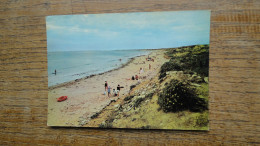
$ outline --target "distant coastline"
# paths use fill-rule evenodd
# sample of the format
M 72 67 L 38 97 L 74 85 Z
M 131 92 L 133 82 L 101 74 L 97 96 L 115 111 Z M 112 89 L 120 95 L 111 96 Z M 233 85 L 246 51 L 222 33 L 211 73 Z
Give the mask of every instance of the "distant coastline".
M 84 78 L 87 78 L 113 70 L 122 67 L 130 61 L 134 57 L 143 55 L 147 55 L 153 51 L 143 50 L 139 50 L 109 51 L 91 50 L 89 51 L 78 51 L 70 52 L 66 51 L 62 52 L 48 52 L 48 88 L 56 88 L 56 86 L 60 87 L 66 84 L 71 84 L 71 82 Z M 57 70 L 57 74 L 53 73 Z
M 127 62 L 123 64 L 122 64 L 116 68 L 106 71 L 101 73 L 93 74 L 83 77 L 70 81 L 62 83 L 55 85 L 50 86 L 49 85 L 48 90 L 56 89 L 57 88 L 64 87 L 68 85 L 72 85 L 79 81 L 93 77 L 99 75 L 103 75 L 103 74 L 118 70 L 119 69 L 123 68 L 132 62 L 135 58 L 143 56 L 147 56 L 145 55 L 140 55 L 133 57 L 129 58 Z M 160 50 L 161 49 L 149 49 L 149 51 L 152 51 L 147 55 L 150 55 L 151 54 L 153 50 L 156 51 L 156 50 Z M 144 49 L 144 51 L 148 51 L 146 50 Z

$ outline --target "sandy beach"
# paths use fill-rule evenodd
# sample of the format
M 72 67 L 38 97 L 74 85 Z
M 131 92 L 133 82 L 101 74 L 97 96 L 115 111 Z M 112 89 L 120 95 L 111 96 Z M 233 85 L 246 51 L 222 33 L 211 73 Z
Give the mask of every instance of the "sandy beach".
M 129 93 L 130 86 L 138 83 L 152 79 L 159 71 L 162 64 L 168 60 L 164 56 L 164 50 L 154 50 L 148 55 L 155 60 L 153 61 L 146 61 L 147 56 L 141 56 L 133 58 L 128 64 L 120 68 L 103 74 L 97 75 L 87 78 L 81 79 L 65 84 L 58 86 L 55 88 L 50 88 L 48 94 L 48 126 L 81 126 L 86 124 L 91 120 L 91 116 L 101 111 L 113 101 L 115 101 Z M 104 86 L 106 80 L 108 84 L 112 89 L 116 89 L 118 83 L 122 88 L 121 88 L 119 97 L 108 97 L 108 94 L 104 95 L 105 88 Z M 62 102 L 57 102 L 57 98 L 61 96 L 68 96 L 68 99 Z M 138 75 L 144 78 L 137 81 L 138 80 L 131 80 L 131 76 Z M 139 73 L 140 68 L 144 68 L 144 72 L 140 74 Z M 149 64 L 151 65 L 151 69 L 149 69 Z

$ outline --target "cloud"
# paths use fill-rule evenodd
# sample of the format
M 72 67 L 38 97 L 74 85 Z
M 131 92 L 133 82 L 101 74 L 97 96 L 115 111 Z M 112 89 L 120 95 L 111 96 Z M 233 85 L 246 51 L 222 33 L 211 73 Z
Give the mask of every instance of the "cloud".
M 60 48 L 67 47 L 65 48 L 71 47 L 71 49 L 76 49 L 80 44 L 82 49 L 100 49 L 98 48 L 106 49 L 110 47 L 113 48 L 155 48 L 162 46 L 163 47 L 172 47 L 181 42 L 185 45 L 186 42 L 195 42 L 192 44 L 200 43 L 208 40 L 210 23 L 210 15 L 209 11 L 183 11 L 181 12 L 162 12 L 128 13 L 93 14 L 79 15 L 72 15 L 50 16 L 46 18 L 48 40 L 56 40 L 47 47 L 54 46 Z M 56 44 L 55 42 L 60 42 Z
M 76 32 L 74 33 L 79 32 L 86 32 L 84 33 L 96 32 L 96 30 L 92 29 L 93 30 L 89 29 L 85 29 L 81 28 L 80 27 L 76 25 L 77 26 L 65 26 L 50 24 L 47 23 L 47 31 L 56 31 L 71 32 Z
M 48 24 L 47 22 L 46 28 L 47 26 L 47 31 L 50 30 L 56 30 L 65 29 L 65 27 L 61 26 L 54 25 L 52 24 Z
M 55 32 L 61 35 L 63 34 L 66 35 L 64 34 L 85 35 L 87 37 L 89 35 L 93 35 L 105 38 L 110 38 L 118 36 L 119 32 L 109 30 L 93 29 L 82 28 L 76 25 L 74 26 L 61 26 L 47 23 L 47 32 L 51 32 L 55 33 Z

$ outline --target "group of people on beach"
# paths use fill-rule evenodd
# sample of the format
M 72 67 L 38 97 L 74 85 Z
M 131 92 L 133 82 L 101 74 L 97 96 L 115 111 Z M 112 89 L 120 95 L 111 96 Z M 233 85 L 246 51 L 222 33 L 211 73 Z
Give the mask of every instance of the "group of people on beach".
M 133 80 L 138 80 L 142 78 L 141 76 L 142 72 L 143 74 L 144 72 L 143 68 L 140 68 L 139 72 L 139 76 L 137 75 L 133 75 L 131 79 L 128 79 L 126 80 L 131 80 L 132 79 Z
M 117 96 L 118 98 L 120 91 L 120 89 L 125 87 L 121 87 L 118 83 L 118 86 L 116 88 L 112 89 L 111 86 L 108 85 L 107 81 L 105 81 L 105 90 L 104 94 L 105 96 L 107 91 L 108 96 L 109 98 L 112 94 L 112 97 L 116 97 Z M 145 79 L 146 77 L 147 76 L 142 76 L 143 72 L 144 74 L 144 69 L 142 68 L 140 68 L 139 72 L 139 76 L 137 75 L 133 75 L 132 78 L 129 79 L 129 78 L 126 80 L 138 80 L 138 82 L 140 82 L 139 79 Z M 150 61 L 154 62 L 154 59 L 148 56 L 148 58 L 146 58 L 146 61 Z M 149 64 L 149 71 L 151 68 L 151 64 Z
M 114 88 L 112 92 L 112 90 L 111 86 L 108 85 L 107 81 L 105 81 L 105 90 L 104 94 L 105 96 L 106 92 L 108 93 L 108 97 L 110 97 L 112 94 L 112 97 L 119 96 L 120 90 L 122 88 L 124 87 L 121 87 L 118 83 L 118 85 L 115 90 Z
M 147 56 L 146 61 L 150 61 L 154 62 L 154 59 L 150 57 L 149 56 L 148 54 L 148 58 Z
M 133 75 L 131 79 L 134 80 L 138 80 L 139 78 L 139 76 L 137 75 L 134 76 Z
M 140 68 L 139 73 L 139 77 L 138 75 L 134 75 L 129 79 L 128 77 L 127 80 L 138 80 L 146 77 L 141 75 L 144 73 L 144 69 L 142 68 Z M 148 56 L 148 58 L 146 58 L 146 61 L 153 61 L 154 63 L 154 59 L 152 59 L 152 58 Z M 151 66 L 152 67 L 150 63 L 149 65 L 149 70 L 151 70 Z

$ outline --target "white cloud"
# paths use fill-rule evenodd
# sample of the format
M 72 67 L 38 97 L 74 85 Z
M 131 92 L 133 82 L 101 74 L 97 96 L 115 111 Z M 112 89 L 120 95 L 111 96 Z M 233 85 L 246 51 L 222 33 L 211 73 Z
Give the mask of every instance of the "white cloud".
M 69 34 L 75 33 L 73 34 L 77 33 L 90 34 L 98 35 L 97 36 L 109 38 L 111 37 L 115 37 L 120 33 L 113 31 L 107 30 L 91 29 L 81 28 L 78 26 L 61 26 L 50 24 L 48 22 L 47 26 L 47 30 L 50 31 L 55 31 L 59 33 L 59 34 L 66 33 L 71 33 Z
M 90 33 L 88 32 L 93 32 L 96 30 L 84 29 L 80 28 L 77 26 L 70 26 L 72 27 L 66 26 L 62 26 L 50 24 L 47 24 L 47 30 L 56 31 L 60 31 L 69 32 L 67 31 L 72 32 L 83 32 Z
M 54 25 L 52 24 L 48 24 L 48 22 L 46 28 L 47 26 L 47 30 L 56 30 L 65 29 L 65 27 L 61 26 Z

